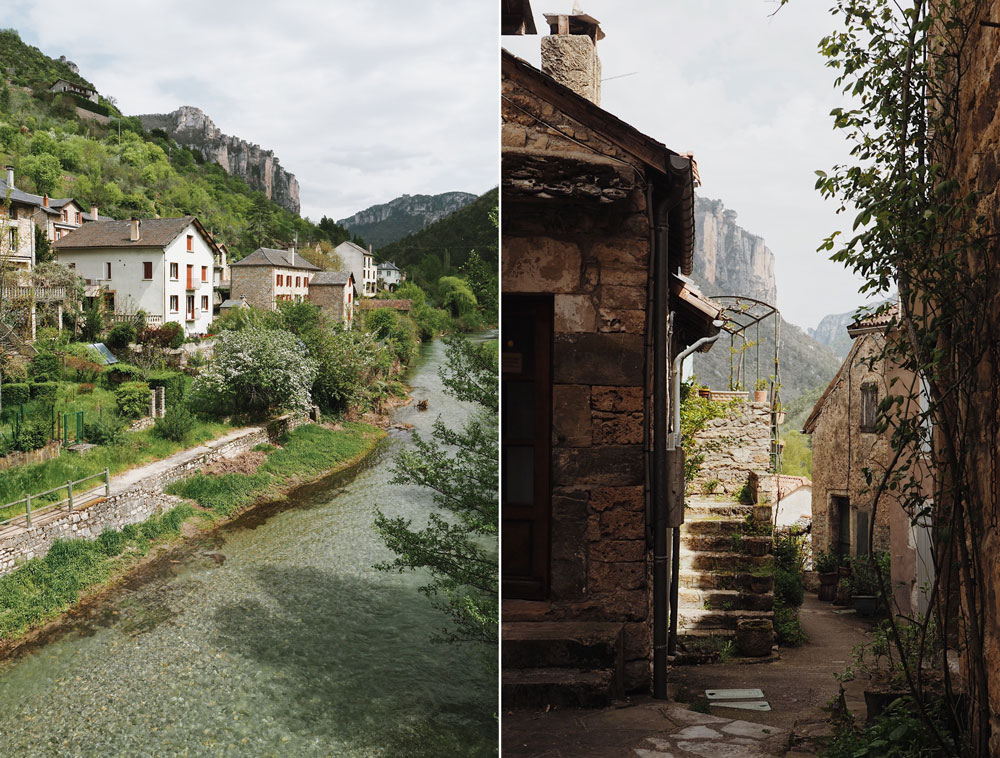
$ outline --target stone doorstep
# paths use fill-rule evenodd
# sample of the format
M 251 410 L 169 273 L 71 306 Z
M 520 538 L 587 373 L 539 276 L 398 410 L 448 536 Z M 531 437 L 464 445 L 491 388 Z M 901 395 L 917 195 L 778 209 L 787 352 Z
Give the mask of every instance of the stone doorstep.
M 611 704 L 616 696 L 613 673 L 610 669 L 586 671 L 566 668 L 532 668 L 528 669 L 504 669 L 501 675 L 501 697 L 505 708 L 543 708 L 548 706 L 574 708 L 602 708 Z
M 695 519 L 687 520 L 680 527 L 682 538 L 687 535 L 699 535 L 720 534 L 731 535 L 739 532 L 746 523 L 744 519 L 710 518 Z
M 678 592 L 679 604 L 682 614 L 685 608 L 698 609 L 765 611 L 773 609 L 773 592 L 758 594 L 747 591 L 732 589 L 718 589 L 708 588 L 702 589 L 681 587 Z M 710 607 L 705 608 L 706 601 Z
M 762 619 L 769 620 L 773 619 L 773 611 L 685 609 L 681 608 L 679 612 L 678 629 L 687 631 L 688 629 L 703 630 L 728 629 L 736 630 L 738 621 L 748 619 Z
M 623 624 L 607 622 L 563 621 L 544 621 L 540 622 L 503 622 L 502 627 L 502 665 L 505 669 L 546 668 L 562 667 L 584 670 L 609 669 L 620 674 L 623 666 Z
M 685 553 L 682 549 L 679 561 L 681 570 L 690 569 L 709 572 L 718 571 L 732 572 L 734 563 L 738 561 L 745 566 L 760 566 L 772 564 L 772 558 L 770 554 L 763 556 L 753 556 L 728 552 L 716 552 L 702 551 Z

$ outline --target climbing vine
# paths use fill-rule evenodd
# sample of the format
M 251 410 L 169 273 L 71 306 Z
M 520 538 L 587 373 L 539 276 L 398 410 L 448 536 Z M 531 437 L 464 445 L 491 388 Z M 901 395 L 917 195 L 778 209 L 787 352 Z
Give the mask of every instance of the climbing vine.
M 887 629 L 920 717 L 940 754 L 990 755 L 990 691 L 1000 685 L 1000 672 L 984 660 L 984 640 L 997 635 L 997 620 L 985 614 L 990 589 L 981 548 L 997 512 L 992 452 L 997 446 L 998 375 L 982 370 L 999 364 L 1000 348 L 987 303 L 994 302 L 996 229 L 982 210 L 979 188 L 964 185 L 962 140 L 969 140 L 970 115 L 963 105 L 984 9 L 984 0 L 837 0 L 833 11 L 840 27 L 820 42 L 820 50 L 852 105 L 831 111 L 835 126 L 851 145 L 850 162 L 818 173 L 817 190 L 838 203 L 838 211 L 855 213 L 851 235 L 830 235 L 820 248 L 864 278 L 862 294 L 885 297 L 898 290 L 898 305 L 878 309 L 888 319 L 884 349 L 870 360 L 906 369 L 916 379 L 892 384 L 880 406 L 878 428 L 891 438 L 891 461 L 864 471 L 875 510 L 901 504 L 915 526 L 929 520 L 933 527 L 935 576 L 925 616 L 906 619 L 892 612 Z M 945 650 L 929 643 L 936 627 L 962 655 L 967 698 L 957 698 Z M 933 713 L 942 695 L 961 739 L 954 743 Z M 930 685 L 932 680 L 943 681 L 943 694 Z

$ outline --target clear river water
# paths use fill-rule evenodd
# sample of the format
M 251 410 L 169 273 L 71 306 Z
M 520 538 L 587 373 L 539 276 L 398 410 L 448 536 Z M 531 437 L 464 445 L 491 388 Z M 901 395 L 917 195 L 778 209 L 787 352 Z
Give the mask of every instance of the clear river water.
M 124 586 L 75 614 L 59 631 L 0 668 L 0 756 L 267 756 L 408 757 L 490 756 L 497 755 L 497 652 L 429 642 L 430 635 L 447 621 L 418 590 L 421 576 L 380 573 L 372 565 L 391 556 L 372 528 L 374 507 L 422 521 L 432 505 L 427 492 L 389 483 L 394 452 L 409 441 L 412 432 L 397 430 L 361 465 L 295 491 L 287 502 L 263 505 L 208 536 L 195 538 L 137 571 Z M 415 403 L 395 411 L 394 422 L 409 423 L 426 435 L 438 414 L 449 426 L 460 426 L 470 409 L 444 394 L 437 372 L 445 347 L 437 341 L 425 346 L 409 378 Z M 416 400 L 429 399 L 429 411 L 416 410 Z

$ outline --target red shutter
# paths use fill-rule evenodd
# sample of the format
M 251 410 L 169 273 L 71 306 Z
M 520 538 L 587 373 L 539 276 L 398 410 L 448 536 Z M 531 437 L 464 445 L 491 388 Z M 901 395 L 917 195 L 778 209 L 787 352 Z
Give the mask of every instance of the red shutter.
M 152 262 L 143 262 L 143 279 L 152 279 Z

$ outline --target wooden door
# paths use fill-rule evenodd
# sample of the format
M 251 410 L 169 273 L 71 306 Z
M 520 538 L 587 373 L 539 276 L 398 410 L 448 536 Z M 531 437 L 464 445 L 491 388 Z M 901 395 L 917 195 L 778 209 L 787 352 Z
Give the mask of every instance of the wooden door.
M 547 597 L 549 588 L 550 517 L 551 491 L 551 425 L 553 301 L 551 296 L 505 296 L 503 302 L 503 319 L 501 335 L 502 404 L 501 437 L 503 598 L 541 599 Z

